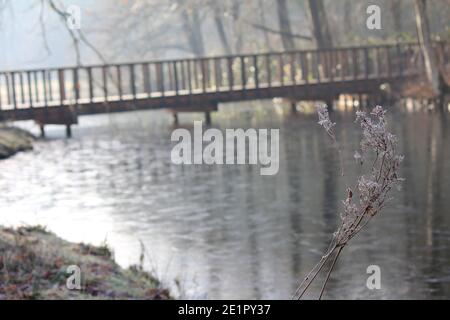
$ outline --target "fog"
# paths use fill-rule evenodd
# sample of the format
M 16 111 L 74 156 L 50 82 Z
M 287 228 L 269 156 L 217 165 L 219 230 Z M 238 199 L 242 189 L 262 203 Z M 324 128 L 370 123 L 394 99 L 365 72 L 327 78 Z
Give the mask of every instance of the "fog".
M 266 0 L 239 1 L 233 0 L 218 1 L 208 0 L 173 0 L 167 1 L 145 0 L 122 1 L 104 0 L 98 1 L 76 0 L 53 2 L 62 10 L 73 4 L 81 9 L 81 31 L 86 38 L 108 61 L 130 62 L 145 59 L 159 59 L 235 53 L 275 51 L 290 48 L 300 49 L 316 47 L 313 24 L 307 0 L 270 1 Z M 50 6 L 48 1 L 28 0 L 3 0 L 1 4 L 0 40 L 3 45 L 0 51 L 0 70 L 7 70 L 76 65 L 74 45 L 64 21 Z M 401 40 L 411 41 L 416 39 L 416 33 L 413 2 L 408 0 L 388 1 L 329 1 L 324 1 L 327 23 L 334 46 L 352 45 Z M 450 10 L 447 1 L 437 0 L 429 7 L 430 27 L 435 36 L 442 39 L 448 38 Z M 380 30 L 368 30 L 365 25 L 367 16 L 366 9 L 368 4 L 378 4 L 381 8 L 381 20 L 382 26 Z M 80 41 L 81 60 L 83 64 L 102 62 L 96 54 Z

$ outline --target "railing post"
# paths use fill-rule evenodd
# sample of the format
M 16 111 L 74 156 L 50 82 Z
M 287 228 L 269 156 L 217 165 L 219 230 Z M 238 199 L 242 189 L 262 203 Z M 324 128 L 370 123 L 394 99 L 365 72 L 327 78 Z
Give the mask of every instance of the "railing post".
M 214 58 L 214 68 L 215 82 L 216 92 L 218 92 L 220 87 L 220 82 L 221 70 L 219 70 L 219 61 L 221 61 L 217 58 Z
M 290 53 L 290 59 L 291 69 L 290 67 L 291 75 L 291 81 L 294 86 L 296 83 L 296 70 L 295 57 L 295 53 Z
M 310 82 L 309 81 L 308 76 L 308 65 L 306 57 L 306 54 L 308 53 L 302 52 L 300 54 L 300 59 L 302 74 L 302 80 L 306 83 Z
M 357 79 L 359 73 L 359 69 L 358 64 L 359 64 L 358 59 L 358 54 L 357 49 L 352 49 L 352 55 L 353 77 L 355 79 Z
M 192 94 L 193 90 L 192 83 L 191 64 L 191 60 L 188 60 L 187 63 L 187 68 L 188 84 L 188 88 L 189 94 Z
M 163 66 L 162 62 L 160 62 L 155 65 L 155 66 L 157 70 L 157 79 L 158 87 L 161 93 L 161 96 L 164 97 L 165 93 L 164 77 L 163 70 Z
M 369 75 L 369 55 L 367 47 L 366 47 L 362 50 L 364 50 L 364 56 L 365 72 L 365 79 L 368 79 Z
M 58 73 L 59 90 L 60 104 L 63 105 L 64 103 L 65 98 L 66 100 L 65 93 L 65 84 L 64 73 L 64 69 L 60 69 L 59 68 Z
M 43 85 L 44 101 L 45 107 L 48 107 L 48 103 L 47 86 L 47 79 L 45 70 L 42 70 L 41 73 L 43 81 Z
M 179 93 L 178 76 L 177 66 L 177 63 L 178 62 L 174 61 L 173 64 L 174 79 L 175 89 L 175 93 L 178 97 Z
M 47 75 L 49 95 L 48 98 L 49 102 L 53 101 L 53 98 L 52 83 L 51 70 L 48 70 Z
M 329 49 L 328 52 L 328 65 L 329 81 L 332 82 L 334 81 L 334 70 L 335 70 L 334 66 L 335 60 L 334 56 L 335 56 L 336 49 Z
M 34 82 L 36 97 L 36 102 L 39 102 L 40 98 L 39 91 L 38 82 L 38 78 L 37 71 L 34 71 L 33 74 Z
M 92 103 L 94 98 L 93 83 L 92 73 L 92 69 L 93 68 L 89 67 L 85 70 L 87 70 L 88 79 L 89 95 L 90 102 Z
M 134 65 L 132 64 L 129 65 L 130 77 L 130 85 L 132 92 L 133 99 L 136 99 L 136 89 L 135 76 Z
M 341 76 L 341 80 L 345 80 L 346 76 L 347 78 L 348 64 L 348 51 L 345 49 L 344 48 L 341 52 Z
M 150 98 L 151 94 L 151 83 L 149 69 L 149 65 L 148 63 L 144 63 L 143 65 L 142 63 L 142 68 L 144 83 L 144 88 L 145 92 L 149 95 Z
M 267 54 L 266 57 L 266 67 L 268 87 L 269 87 L 270 89 L 272 80 L 271 77 L 271 58 L 270 54 Z
M 401 50 L 400 45 L 398 42 L 396 45 L 396 54 L 398 70 L 398 76 L 402 76 L 403 74 L 403 62 L 401 58 Z
M 21 91 L 21 100 L 23 105 L 25 105 L 25 98 L 24 87 L 23 78 L 23 74 L 24 73 L 20 72 L 19 76 Z
M 210 80 L 210 60 L 211 59 L 207 58 L 204 60 L 205 70 L 205 76 L 206 90 L 210 89 L 211 85 Z
M 227 59 L 228 73 L 228 78 L 229 90 L 231 91 L 233 90 L 234 82 L 233 70 L 232 65 L 233 63 L 232 58 L 228 57 Z
M 121 68 L 121 66 L 119 65 L 117 65 L 116 68 L 117 75 L 118 89 L 119 100 L 122 101 L 123 94 L 122 85 Z
M 196 59 L 194 60 L 192 60 L 192 61 L 194 68 L 194 82 L 193 84 L 195 89 L 198 89 L 199 87 L 199 77 L 198 73 L 199 63 L 200 61 Z M 201 69 L 201 66 L 200 67 Z
M 281 54 L 279 54 L 279 68 L 280 74 L 279 72 L 280 80 L 280 85 L 283 86 L 284 84 L 284 66 L 283 55 Z
M 254 78 L 255 88 L 259 89 L 259 71 L 258 60 L 258 56 L 256 55 L 253 56 L 254 74 Z
M 30 108 L 33 108 L 33 102 L 32 89 L 31 72 L 29 71 L 27 71 L 27 78 L 28 86 L 29 102 Z
M 202 84 L 202 92 L 205 93 L 206 91 L 206 76 L 205 63 L 205 59 L 201 59 L 200 62 L 201 68 Z
M 323 49 L 325 50 L 321 51 L 321 64 L 323 68 L 323 76 L 324 80 L 329 82 L 330 80 L 330 74 L 329 51 L 330 53 L 329 49 Z
M 186 90 L 186 61 L 184 60 L 182 61 L 181 62 L 181 69 L 182 75 L 181 73 L 182 83 L 182 90 Z
M 7 104 L 10 105 L 11 105 L 11 91 L 10 86 L 9 73 L 5 73 L 4 75 L 5 77 L 7 92 Z
M 13 101 L 14 109 L 17 109 L 17 100 L 16 95 L 15 78 L 15 74 L 14 72 L 10 74 L 11 76 L 11 78 L 12 82 L 11 80 L 12 89 Z
M 241 72 L 241 79 L 242 89 L 245 89 L 246 87 L 246 81 L 247 83 L 246 74 L 245 58 L 244 56 L 240 56 Z
M 78 106 L 78 101 L 80 97 L 80 88 L 79 83 L 78 70 L 77 68 L 73 68 L 73 85 L 75 101 L 75 106 Z
M 169 86 L 168 91 L 172 91 L 170 90 L 174 89 L 174 84 L 172 68 L 172 63 L 168 62 L 167 63 L 168 79 L 168 84 Z
M 103 89 L 105 102 L 109 101 L 108 100 L 108 91 L 107 74 L 107 69 L 108 67 L 106 65 L 102 67 L 102 71 L 103 85 Z
M 314 70 L 315 68 L 317 82 L 320 83 L 321 81 L 320 67 L 321 67 L 320 51 L 315 51 L 315 65 L 316 63 Z

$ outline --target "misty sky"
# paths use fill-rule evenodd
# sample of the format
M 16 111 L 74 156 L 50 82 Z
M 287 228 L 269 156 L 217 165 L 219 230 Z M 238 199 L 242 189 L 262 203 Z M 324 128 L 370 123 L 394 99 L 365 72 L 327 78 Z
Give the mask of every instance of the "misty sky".
M 5 0 L 9 3 L 0 14 L 0 40 L 2 44 L 2 50 L 0 50 L 0 70 L 22 69 L 31 68 L 59 66 L 68 65 L 75 65 L 75 59 L 72 44 L 68 35 L 60 18 L 47 8 L 44 11 L 44 18 L 47 34 L 47 41 L 50 49 L 50 53 L 46 50 L 39 21 L 41 8 L 39 0 Z M 67 5 L 73 4 L 77 5 L 81 8 L 84 21 L 88 21 L 89 15 L 97 2 L 86 0 L 67 0 L 62 2 Z

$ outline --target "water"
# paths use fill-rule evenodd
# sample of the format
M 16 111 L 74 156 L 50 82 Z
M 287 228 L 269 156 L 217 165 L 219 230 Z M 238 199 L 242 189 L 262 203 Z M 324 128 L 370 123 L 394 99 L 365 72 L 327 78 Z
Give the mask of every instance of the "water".
M 138 262 L 141 240 L 146 250 L 146 268 L 150 269 L 178 294 L 188 298 L 289 299 L 299 281 L 321 257 L 339 220 L 340 200 L 345 197 L 345 181 L 353 181 L 357 173 L 352 155 L 358 144 L 358 131 L 353 122 L 353 112 L 336 112 L 333 116 L 338 123 L 338 136 L 343 145 L 347 178 L 340 178 L 339 159 L 328 138 L 318 125 L 315 114 L 289 115 L 287 106 L 275 106 L 269 101 L 227 106 L 213 116 L 214 126 L 220 128 L 280 128 L 280 170 L 276 176 L 260 176 L 258 166 L 174 166 L 170 161 L 172 123 L 170 115 L 163 111 L 154 111 L 82 117 L 72 139 L 65 140 L 63 128 L 51 128 L 47 131 L 50 139 L 36 144 L 35 149 L 0 162 L 0 225 L 43 224 L 66 240 L 99 244 L 105 241 L 114 249 L 116 260 L 123 266 Z M 450 215 L 447 197 L 450 192 L 449 118 L 425 111 L 407 112 L 403 107 L 390 111 L 391 128 L 399 136 L 399 149 L 406 157 L 401 173 L 406 179 L 403 190 L 393 193 L 394 199 L 343 252 L 328 287 L 326 298 L 364 298 L 373 299 L 450 298 Z M 381 269 L 381 290 L 369 290 L 366 286 L 368 265 L 378 265 Z M 181 125 L 192 130 L 192 120 L 199 116 L 182 114 Z

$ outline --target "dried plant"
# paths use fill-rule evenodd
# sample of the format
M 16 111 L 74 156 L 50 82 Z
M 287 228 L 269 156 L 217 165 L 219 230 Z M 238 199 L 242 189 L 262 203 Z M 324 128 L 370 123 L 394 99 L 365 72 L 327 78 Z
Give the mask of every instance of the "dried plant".
M 370 165 L 368 172 L 358 178 L 356 187 L 347 189 L 347 196 L 343 202 L 343 208 L 340 225 L 335 233 L 329 247 L 317 265 L 307 275 L 294 294 L 294 298 L 301 299 L 318 275 L 329 261 L 331 262 L 320 291 L 319 300 L 322 296 L 336 262 L 343 249 L 354 236 L 385 206 L 389 193 L 394 186 L 400 187 L 401 179 L 398 175 L 398 169 L 404 157 L 396 153 L 397 138 L 387 130 L 387 125 L 385 117 L 386 111 L 380 106 L 376 106 L 370 114 L 359 110 L 356 114 L 356 122 L 360 124 L 362 131 L 361 150 L 355 152 L 354 157 L 362 167 L 365 159 L 370 153 L 374 153 L 374 160 Z M 330 121 L 327 107 L 320 104 L 317 108 L 319 119 L 319 123 L 337 146 L 337 142 L 334 131 L 335 123 Z M 354 200 L 356 193 L 358 200 Z

